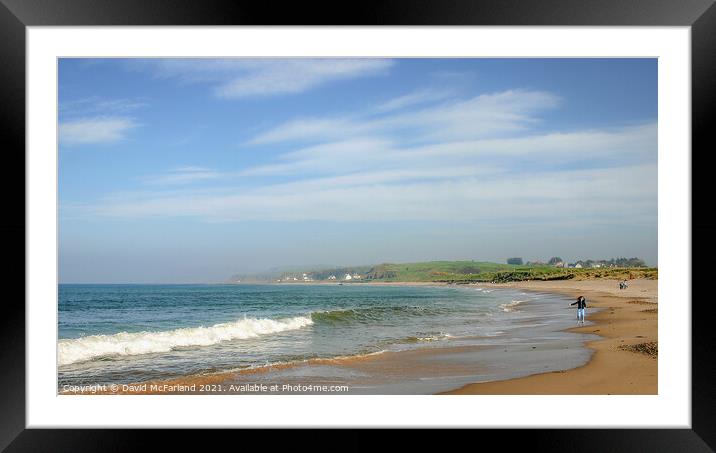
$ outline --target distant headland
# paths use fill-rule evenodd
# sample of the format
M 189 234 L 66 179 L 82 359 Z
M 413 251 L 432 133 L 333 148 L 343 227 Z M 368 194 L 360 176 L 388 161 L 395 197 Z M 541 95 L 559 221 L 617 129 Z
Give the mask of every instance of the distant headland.
M 580 280 L 605 278 L 612 279 L 658 279 L 658 269 L 654 267 L 647 267 L 643 260 L 636 258 L 614 258 L 607 260 L 578 260 L 574 262 L 567 262 L 558 257 L 554 257 L 546 262 L 536 261 L 523 262 L 522 258 L 509 258 L 506 263 L 467 260 L 461 261 L 434 261 L 407 263 L 386 263 L 371 265 L 324 267 L 297 267 L 273 270 L 255 274 L 238 274 L 231 277 L 228 283 L 326 283 L 337 282 L 353 284 L 375 282 L 428 282 L 461 284 L 487 282 L 495 283 L 536 280 L 564 280 L 573 279 Z

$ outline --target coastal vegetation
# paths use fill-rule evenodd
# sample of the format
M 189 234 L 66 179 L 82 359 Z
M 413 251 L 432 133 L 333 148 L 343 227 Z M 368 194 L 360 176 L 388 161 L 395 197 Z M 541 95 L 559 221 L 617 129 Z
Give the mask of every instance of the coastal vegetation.
M 537 280 L 547 281 L 552 280 L 570 280 L 611 279 L 626 280 L 638 278 L 649 279 L 658 279 L 658 268 L 625 266 L 621 267 L 614 264 L 608 267 L 564 267 L 540 263 L 523 265 L 476 261 L 430 261 L 411 263 L 385 263 L 369 266 L 342 267 L 315 269 L 301 269 L 295 272 L 285 272 L 271 276 L 270 281 L 290 282 L 295 281 L 347 281 L 353 284 L 368 282 L 434 282 L 460 284 L 487 282 L 507 282 Z M 353 278 L 347 279 L 347 274 Z
M 364 281 L 396 281 L 463 283 L 484 282 L 502 282 L 536 280 L 562 280 L 573 279 L 580 280 L 604 278 L 613 279 L 631 279 L 638 278 L 655 279 L 659 276 L 657 268 L 633 267 L 586 268 L 566 268 L 543 265 L 515 265 L 486 262 L 466 261 L 438 261 L 434 262 L 399 264 L 382 264 L 374 267 L 365 276 Z

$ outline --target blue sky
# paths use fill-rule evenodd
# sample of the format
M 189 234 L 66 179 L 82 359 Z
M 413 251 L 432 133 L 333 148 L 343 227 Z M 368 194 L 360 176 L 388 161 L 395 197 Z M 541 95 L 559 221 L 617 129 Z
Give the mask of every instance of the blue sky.
M 294 265 L 349 265 L 446 259 L 504 260 L 510 256 L 545 260 L 557 255 L 569 260 L 637 256 L 657 265 L 657 61 L 653 59 L 178 59 L 61 59 L 59 63 L 59 115 L 60 282 L 221 282 L 233 274 Z

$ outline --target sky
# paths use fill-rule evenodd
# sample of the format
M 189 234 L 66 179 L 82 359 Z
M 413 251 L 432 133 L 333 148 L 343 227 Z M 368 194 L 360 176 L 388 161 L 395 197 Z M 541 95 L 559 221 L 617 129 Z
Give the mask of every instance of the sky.
M 657 266 L 657 59 L 69 59 L 59 59 L 59 279 L 65 283 L 177 283 L 226 281 L 231 275 L 291 266 L 336 266 L 435 260 L 472 260 L 503 262 L 510 256 L 532 261 L 558 256 L 566 260 L 638 257 Z

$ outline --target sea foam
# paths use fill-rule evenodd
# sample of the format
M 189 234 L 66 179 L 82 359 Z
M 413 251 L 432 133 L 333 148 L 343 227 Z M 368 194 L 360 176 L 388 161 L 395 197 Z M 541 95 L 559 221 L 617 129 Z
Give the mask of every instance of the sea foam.
M 501 304 L 499 307 L 505 312 L 510 312 L 515 311 L 515 310 L 517 306 L 526 301 L 517 300 L 513 300 L 509 303 Z
M 129 333 L 125 332 L 109 335 L 95 335 L 74 339 L 63 339 L 58 342 L 58 365 L 65 365 L 92 360 L 99 357 L 116 356 L 126 356 L 153 353 L 167 352 L 179 347 L 206 346 L 213 345 L 225 341 L 252 338 L 269 334 L 298 329 L 313 324 L 312 318 L 305 316 L 274 320 L 270 319 L 244 318 L 233 322 L 222 323 L 207 327 L 183 328 L 166 331 Z

